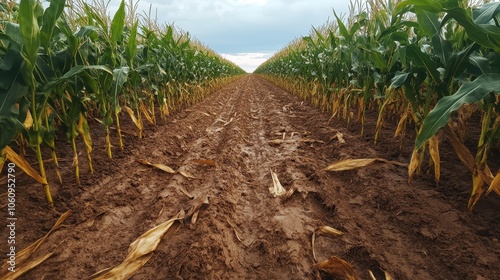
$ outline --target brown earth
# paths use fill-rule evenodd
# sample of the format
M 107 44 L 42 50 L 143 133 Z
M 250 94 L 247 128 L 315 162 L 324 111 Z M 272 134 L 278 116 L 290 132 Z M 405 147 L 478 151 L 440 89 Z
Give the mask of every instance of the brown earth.
M 176 222 L 163 238 L 149 261 L 130 279 L 313 279 L 320 276 L 326 279 L 334 279 L 315 271 L 311 243 L 312 232 L 320 226 L 327 225 L 346 233 L 339 237 L 318 235 L 315 247 L 317 260 L 321 261 L 337 256 L 351 263 L 361 279 L 369 279 L 368 269 L 380 280 L 385 270 L 396 279 L 500 279 L 500 200 L 494 195 L 481 199 L 473 212 L 467 212 L 466 207 L 472 178 L 445 141 L 442 146 L 442 180 L 438 187 L 426 168 L 408 184 L 407 168 L 387 163 L 377 163 L 361 169 L 336 173 L 321 171 L 331 163 L 344 158 L 381 158 L 408 164 L 414 135 L 407 135 L 400 150 L 401 139 L 393 138 L 396 120 L 388 120 L 377 145 L 373 144 L 375 113 L 369 113 L 364 136 L 360 136 L 360 124 L 334 119 L 258 76 L 247 75 L 216 92 L 207 99 L 185 110 L 173 114 L 157 126 L 148 126 L 143 140 L 125 134 L 126 150 L 115 149 L 113 159 L 106 158 L 102 131 L 93 123 L 94 159 L 95 174 L 90 175 L 85 168 L 84 153 L 80 155 L 82 170 L 82 185 L 76 185 L 71 165 L 72 154 L 64 140 L 58 141 L 63 168 L 64 186 L 57 186 L 52 163 L 47 164 L 57 211 L 47 207 L 41 187 L 24 175 L 17 173 L 16 230 L 16 248 L 24 248 L 48 232 L 60 215 L 68 210 L 73 212 L 62 226 L 50 235 L 33 256 L 54 252 L 53 256 L 20 279 L 89 279 L 94 273 L 120 264 L 126 256 L 129 245 L 144 232 L 208 197 L 209 204 L 202 207 L 196 222 L 189 219 Z M 288 199 L 274 198 L 268 190 L 272 185 L 271 170 L 275 172 L 286 189 L 297 189 Z M 189 179 L 179 174 L 171 174 L 137 163 L 136 159 L 145 159 L 153 163 L 161 163 L 193 175 L 197 179 Z M 3 264 L 7 251 L 7 232 L 3 226 L 0 245 Z M 500 154 L 497 148 L 492 153 L 492 170 L 496 171 L 500 164 Z M 3 193 L 1 218 L 6 224 L 7 198 Z M 344 134 L 345 145 L 332 138 L 337 132 Z M 133 131 L 132 123 L 124 118 L 124 130 Z M 271 140 L 284 138 L 286 142 L 274 145 Z

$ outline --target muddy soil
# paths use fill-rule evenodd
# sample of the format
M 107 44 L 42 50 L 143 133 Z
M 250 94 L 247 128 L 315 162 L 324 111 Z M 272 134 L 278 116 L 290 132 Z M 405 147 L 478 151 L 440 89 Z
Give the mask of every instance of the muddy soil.
M 426 168 L 408 184 L 406 167 L 385 163 L 377 163 L 362 169 L 334 173 L 321 170 L 333 162 L 347 158 L 382 158 L 407 164 L 411 155 L 413 134 L 406 139 L 393 138 L 396 120 L 388 120 L 377 145 L 373 144 L 375 113 L 369 113 L 364 135 L 360 137 L 360 124 L 336 120 L 258 76 L 248 74 L 211 95 L 205 100 L 185 110 L 173 114 L 156 126 L 148 125 L 141 141 L 132 135 L 135 127 L 124 116 L 125 143 L 126 149 L 121 151 L 115 146 L 112 160 L 105 157 L 104 136 L 96 123 L 92 128 L 95 149 L 93 153 L 95 173 L 91 175 L 86 168 L 84 149 L 81 145 L 82 185 L 75 184 L 71 153 L 62 134 L 58 143 L 65 185 L 58 186 L 52 163 L 47 164 L 57 210 L 47 207 L 41 187 L 20 172 L 17 177 L 16 226 L 16 244 L 19 249 L 26 247 L 48 232 L 60 215 L 68 210 L 73 212 L 62 226 L 50 235 L 33 256 L 55 253 L 42 264 L 26 274 L 20 279 L 90 279 L 94 273 L 120 264 L 126 256 L 129 245 L 143 233 L 207 197 L 208 203 L 201 208 L 196 223 L 191 219 L 176 222 L 164 237 L 149 261 L 130 279 L 301 279 L 330 278 L 314 269 L 315 263 L 337 256 L 351 263 L 361 279 L 369 279 L 368 269 L 380 280 L 386 271 L 396 279 L 500 279 L 500 200 L 494 194 L 481 200 L 474 211 L 468 213 L 466 206 L 472 179 L 446 142 L 442 145 L 442 179 L 438 187 Z M 313 258 L 311 242 L 312 231 L 325 224 L 345 233 L 339 237 L 319 235 L 315 247 L 317 261 Z M 273 196 L 268 189 L 272 186 L 271 171 L 275 172 L 285 189 L 295 189 L 294 194 L 285 199 Z M 195 178 L 172 174 L 138 163 L 138 159 L 164 164 Z M 0 238 L 2 264 L 7 253 L 7 232 L 3 225 Z M 7 196 L 1 194 L 1 219 L 5 224 L 7 213 Z M 332 136 L 342 133 L 346 143 L 341 143 Z M 496 148 L 491 158 L 495 161 L 500 154 Z M 494 162 L 492 170 L 496 171 L 500 162 Z M 278 144 L 271 140 L 285 139 Z

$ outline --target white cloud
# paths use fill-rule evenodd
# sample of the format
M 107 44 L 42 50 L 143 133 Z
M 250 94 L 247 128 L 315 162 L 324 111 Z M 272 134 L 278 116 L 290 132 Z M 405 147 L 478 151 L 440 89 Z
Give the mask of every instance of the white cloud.
M 271 57 L 275 52 L 259 52 L 257 53 L 242 53 L 228 54 L 222 53 L 221 56 L 241 67 L 243 69 L 248 73 L 252 73 L 257 67 Z

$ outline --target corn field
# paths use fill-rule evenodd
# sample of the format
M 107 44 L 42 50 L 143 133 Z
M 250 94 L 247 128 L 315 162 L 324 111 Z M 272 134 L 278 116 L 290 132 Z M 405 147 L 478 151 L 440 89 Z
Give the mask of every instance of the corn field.
M 80 178 L 77 142 L 83 141 L 89 169 L 92 173 L 92 145 L 106 145 L 108 157 L 112 157 L 113 145 L 124 148 L 120 126 L 120 118 L 131 118 L 138 130 L 138 137 L 142 137 L 143 122 L 155 124 L 157 115 L 165 117 L 172 111 L 196 102 L 235 76 L 244 73 L 242 69 L 222 58 L 185 33 L 170 25 L 160 25 L 149 13 L 138 17 L 136 13 L 137 3 L 122 1 L 112 19 L 106 13 L 107 4 L 103 1 L 93 1 L 89 4 L 84 1 L 54 0 L 45 8 L 38 0 L 0 1 L 0 152 L 0 171 L 7 158 L 44 186 L 46 197 L 49 203 L 53 204 L 42 155 L 42 149 L 49 149 L 61 183 L 55 139 L 57 130 L 63 130 L 74 153 L 73 162 L 76 181 Z M 92 143 L 88 120 L 98 121 L 106 132 L 106 143 Z M 23 157 L 29 148 L 36 152 L 39 171 L 34 170 Z M 112 143 L 110 135 L 116 135 L 119 143 Z
M 405 137 L 406 130 L 412 124 L 417 133 L 414 149 L 408 169 L 409 179 L 420 170 L 427 150 L 434 170 L 436 184 L 440 179 L 440 166 L 439 145 L 447 138 L 459 158 L 472 174 L 472 190 L 467 208 L 472 209 L 480 197 L 493 191 L 500 195 L 500 170 L 495 176 L 487 164 L 491 148 L 500 145 L 500 3 L 487 1 L 476 3 L 454 0 L 414 0 L 392 1 L 373 0 L 368 2 L 355 1 L 350 4 L 350 14 L 345 18 L 335 13 L 335 20 L 312 30 L 310 36 L 295 40 L 258 68 L 256 72 L 306 99 L 323 110 L 331 112 L 333 117 L 359 121 L 364 128 L 367 109 L 379 112 L 376 125 L 375 144 L 386 119 L 397 118 L 398 124 L 394 136 Z M 467 135 L 466 126 L 471 117 L 479 115 L 481 128 L 475 156 L 462 142 Z

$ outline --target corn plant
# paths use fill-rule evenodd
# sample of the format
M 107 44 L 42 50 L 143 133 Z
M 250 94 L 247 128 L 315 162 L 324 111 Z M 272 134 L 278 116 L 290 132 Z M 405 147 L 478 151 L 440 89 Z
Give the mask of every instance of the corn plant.
M 256 72 L 299 94 L 321 108 L 332 111 L 332 117 L 341 116 L 349 121 L 356 115 L 363 129 L 365 112 L 369 108 L 378 110 L 375 143 L 386 117 L 393 116 L 399 119 L 395 135 L 404 134 L 408 123 L 413 122 L 418 133 L 408 172 L 410 178 L 419 171 L 428 147 L 437 183 L 440 179 L 439 143 L 444 130 L 449 139 L 465 135 L 465 124 L 473 113 L 480 114 L 482 120 L 477 152 L 475 158 L 460 141 L 455 141 L 454 149 L 473 174 L 473 188 L 468 207 L 471 209 L 483 193 L 494 191 L 500 194 L 500 187 L 492 182 L 500 180 L 499 175 L 493 176 L 487 164 L 487 159 L 491 146 L 499 142 L 500 108 L 498 94 L 500 87 L 499 57 L 500 29 L 499 21 L 500 3 L 486 3 L 471 8 L 463 1 L 454 0 L 422 1 L 418 0 L 388 1 L 368 1 L 366 8 L 358 1 L 351 3 L 351 7 L 360 7 L 357 13 L 352 10 L 348 19 L 344 20 L 335 13 L 336 21 L 321 29 L 313 29 L 311 35 L 294 42 L 259 67 Z M 455 111 L 460 111 L 457 131 L 443 127 L 452 122 Z M 487 190 L 484 185 L 491 185 Z
M 115 128 L 120 150 L 125 148 L 121 133 L 120 119 L 126 116 L 130 117 L 138 129 L 138 136 L 142 138 L 143 118 L 156 125 L 156 106 L 163 118 L 172 110 L 180 109 L 204 97 L 221 83 L 225 82 L 244 71 L 190 38 L 188 34 L 177 30 L 172 26 L 162 26 L 145 16 L 141 21 L 134 13 L 137 5 L 130 1 L 128 8 L 123 0 L 112 19 L 105 13 L 105 2 L 93 1 L 89 4 L 83 1 L 52 0 L 46 9 L 36 0 L 21 0 L 20 3 L 0 3 L 0 149 L 0 168 L 7 159 L 11 161 L 24 161 L 19 165 L 31 170 L 27 173 L 43 185 L 48 202 L 53 205 L 42 156 L 43 149 L 49 150 L 56 166 L 57 180 L 61 183 L 56 144 L 57 130 L 64 131 L 73 152 L 73 163 L 76 181 L 81 182 L 77 144 L 81 140 L 85 147 L 89 171 L 93 172 L 91 152 L 97 143 L 92 141 L 89 120 L 100 122 L 106 132 L 105 144 L 108 156 L 112 157 L 111 135 Z M 28 147 L 34 150 L 38 163 L 38 172 L 34 171 L 23 159 Z

